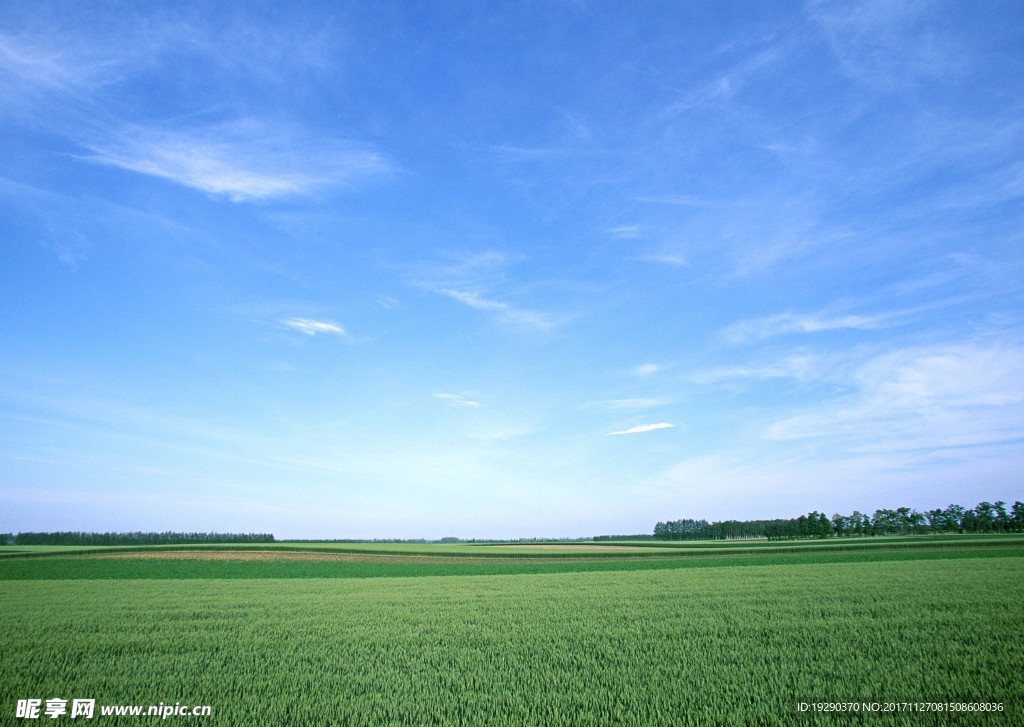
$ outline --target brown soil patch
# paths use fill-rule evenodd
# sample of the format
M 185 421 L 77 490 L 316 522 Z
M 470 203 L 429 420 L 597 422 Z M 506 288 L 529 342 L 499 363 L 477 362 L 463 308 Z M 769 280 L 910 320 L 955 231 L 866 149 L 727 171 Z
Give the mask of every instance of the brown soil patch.
M 251 561 L 321 561 L 444 564 L 489 563 L 513 563 L 576 562 L 581 560 L 552 554 L 551 558 L 533 557 L 528 559 L 513 557 L 475 557 L 471 555 L 441 556 L 398 554 L 397 555 L 344 552 L 333 553 L 310 551 L 196 550 L 158 551 L 85 555 L 81 557 L 112 559 L 163 559 L 186 560 Z M 617 548 L 607 548 L 610 560 L 627 560 L 615 557 Z M 516 546 L 526 548 L 551 546 Z M 578 546 L 577 549 L 586 549 L 588 546 Z M 601 550 L 599 545 L 592 549 Z M 570 549 L 574 546 L 564 546 Z
M 395 562 L 399 557 L 386 555 L 370 554 L 279 551 L 236 551 L 198 550 L 196 551 L 169 551 L 105 554 L 93 556 L 99 558 L 124 559 L 166 559 L 199 560 L 282 561 L 332 561 L 355 562 Z

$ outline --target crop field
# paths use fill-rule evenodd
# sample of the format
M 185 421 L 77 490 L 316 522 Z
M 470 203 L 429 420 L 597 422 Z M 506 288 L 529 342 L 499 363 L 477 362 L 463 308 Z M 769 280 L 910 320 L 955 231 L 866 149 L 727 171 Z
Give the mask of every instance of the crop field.
M 594 545 L 586 548 L 452 545 L 304 544 L 243 547 L 35 549 L 0 557 L 0 724 L 31 724 L 14 716 L 17 701 L 28 698 L 95 698 L 97 705 L 211 705 L 209 717 L 169 717 L 168 722 L 214 724 L 710 725 L 865 724 L 876 725 L 1023 724 L 1024 716 L 1024 540 L 1009 537 L 874 539 L 857 549 L 840 543 L 703 543 L 694 548 Z M 96 722 L 139 723 L 139 718 L 102 717 L 97 710 Z

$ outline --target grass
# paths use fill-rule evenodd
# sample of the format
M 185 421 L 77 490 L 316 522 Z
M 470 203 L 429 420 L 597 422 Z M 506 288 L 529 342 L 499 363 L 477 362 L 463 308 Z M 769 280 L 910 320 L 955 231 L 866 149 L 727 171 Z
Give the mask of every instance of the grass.
M 821 545 L 817 540 L 781 546 L 703 548 L 699 550 L 659 551 L 653 556 L 609 547 L 607 553 L 564 551 L 546 553 L 530 552 L 526 557 L 512 556 L 491 549 L 487 558 L 478 557 L 473 546 L 421 546 L 415 550 L 362 548 L 346 545 L 205 546 L 167 546 L 94 548 L 83 555 L 59 549 L 51 553 L 37 552 L 0 559 L 0 580 L 29 580 L 158 579 L 167 580 L 228 579 L 379 578 L 490 575 L 512 575 L 737 567 L 943 559 L 968 559 L 1024 556 L 1024 538 L 996 537 L 935 541 L 924 537 L 911 542 L 881 539 L 870 544 Z M 224 560 L 185 558 L 199 550 L 212 554 L 292 553 L 351 554 L 358 557 L 351 561 L 283 560 Z M 106 557 L 156 554 L 163 558 Z
M 944 535 L 861 537 L 774 542 L 761 539 L 746 539 L 730 541 L 677 541 L 673 542 L 627 541 L 516 543 L 443 544 L 439 543 L 384 543 L 278 542 L 263 544 L 244 543 L 159 545 L 155 546 L 0 546 L 0 558 L 33 556 L 116 553 L 194 551 L 198 549 L 213 551 L 310 552 L 347 553 L 372 555 L 449 557 L 458 558 L 545 559 L 570 557 L 574 559 L 608 559 L 694 555 L 797 553 L 909 548 L 990 547 L 1024 547 L 1024 534 L 1000 535 Z
M 371 562 L 120 559 L 61 554 L 0 560 L 0 724 L 13 723 L 14 703 L 20 698 L 88 697 L 100 704 L 210 704 L 214 713 L 203 724 L 634 724 L 638 725 L 735 724 L 1021 724 L 1024 720 L 1024 618 L 1024 547 L 1013 539 L 950 540 L 944 548 L 924 547 L 783 551 L 765 547 L 759 556 L 725 549 L 668 558 L 477 559 L 443 551 L 450 562 L 423 562 L 425 552 Z M 796 704 L 821 701 L 894 702 L 1000 702 L 1000 713 L 800 714 Z

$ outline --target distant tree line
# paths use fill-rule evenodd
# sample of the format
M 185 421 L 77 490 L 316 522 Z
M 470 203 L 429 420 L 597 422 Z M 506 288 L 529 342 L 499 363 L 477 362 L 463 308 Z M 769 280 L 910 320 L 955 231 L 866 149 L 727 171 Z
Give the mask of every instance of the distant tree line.
M 830 518 L 824 513 L 816 511 L 790 519 L 709 522 L 705 520 L 685 519 L 657 523 L 654 529 L 654 538 L 661 540 L 690 540 L 756 538 L 765 537 L 770 540 L 940 533 L 999 533 L 1024 532 L 1024 502 L 1015 501 L 1009 509 L 1003 500 L 992 503 L 985 501 L 970 509 L 954 504 L 942 509 L 936 508 L 923 513 L 908 507 L 892 509 L 878 509 L 871 515 L 855 511 L 849 515 L 835 514 Z
M 692 540 L 754 538 L 767 537 L 771 530 L 790 521 L 781 519 L 740 521 L 730 520 L 710 523 L 706 520 L 683 519 L 678 521 L 659 522 L 654 529 L 654 538 L 665 540 Z
M 410 539 L 396 538 L 378 538 L 370 539 L 348 538 L 336 538 L 330 539 L 326 538 L 306 539 L 289 538 L 284 542 L 295 543 L 330 543 L 345 544 L 343 543 L 357 544 L 374 543 L 372 544 L 395 543 L 424 544 L 430 542 L 436 542 L 421 538 Z
M 274 542 L 274 534 L 238 533 L 133 532 L 127 533 L 113 533 L 69 532 L 25 532 L 10 536 L 9 544 L 18 545 L 47 545 L 102 546 L 236 543 L 267 543 Z

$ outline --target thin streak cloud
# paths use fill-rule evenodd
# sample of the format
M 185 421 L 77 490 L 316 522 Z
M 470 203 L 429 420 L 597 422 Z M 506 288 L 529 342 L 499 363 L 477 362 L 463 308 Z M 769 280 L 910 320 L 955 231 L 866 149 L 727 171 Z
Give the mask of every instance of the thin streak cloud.
M 665 422 L 633 426 L 629 429 L 613 432 L 610 434 L 614 436 L 644 433 L 658 430 L 667 429 L 676 427 L 677 425 Z
M 847 315 L 831 317 L 825 314 L 803 314 L 785 313 L 770 317 L 740 322 L 726 328 L 723 332 L 723 337 L 728 341 L 735 344 L 761 340 L 791 333 L 813 333 L 843 329 L 875 330 L 893 324 L 891 315 L 880 315 L 869 316 L 861 315 Z
M 310 319 L 308 318 L 286 318 L 279 321 L 282 326 L 308 336 L 314 336 L 319 334 L 336 335 L 341 336 L 346 334 L 345 329 L 338 324 L 330 321 Z
M 639 239 L 642 235 L 642 230 L 640 226 L 636 225 L 619 225 L 605 230 L 605 232 L 613 237 L 621 239 Z
M 613 409 L 643 409 L 660 407 L 669 404 L 670 400 L 663 398 L 631 398 L 627 399 L 618 399 L 605 402 L 606 406 Z
M 486 298 L 474 292 L 447 288 L 435 291 L 466 306 L 477 310 L 496 314 L 499 320 L 519 328 L 538 330 L 548 330 L 556 326 L 556 320 L 549 314 L 539 311 L 517 307 L 507 303 Z
M 436 398 L 457 407 L 468 408 L 477 408 L 481 406 L 480 402 L 468 398 L 460 394 L 449 392 L 439 392 L 432 395 Z
M 660 372 L 665 368 L 661 365 L 656 363 L 646 363 L 648 364 L 643 364 L 636 367 L 633 372 L 638 376 L 643 377 L 647 377 Z
M 85 160 L 159 178 L 216 196 L 225 196 L 236 203 L 307 194 L 325 186 L 343 184 L 385 172 L 391 167 L 379 153 L 350 144 L 310 138 L 296 130 L 252 120 L 245 120 L 200 131 L 165 130 L 133 125 L 127 126 L 109 138 L 84 143 L 89 153 L 83 156 Z

